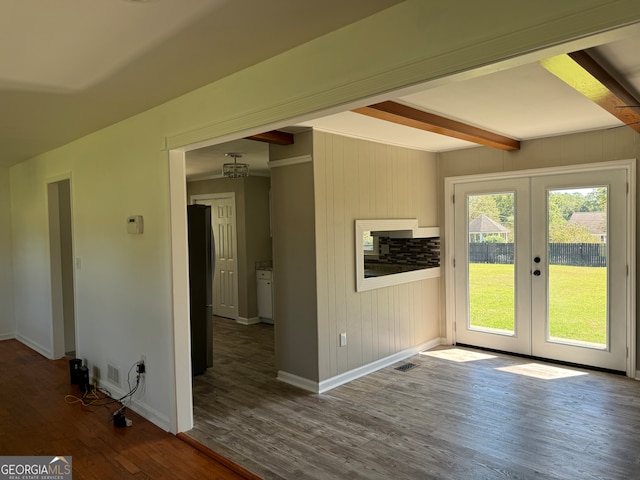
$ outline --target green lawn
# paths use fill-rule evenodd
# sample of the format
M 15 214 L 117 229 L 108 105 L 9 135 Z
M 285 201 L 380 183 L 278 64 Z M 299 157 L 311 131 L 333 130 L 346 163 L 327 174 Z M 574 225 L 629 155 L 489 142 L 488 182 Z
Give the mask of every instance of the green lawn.
M 606 344 L 606 267 L 580 267 L 551 265 L 550 270 L 549 295 L 550 337 L 602 344 Z M 470 264 L 469 269 L 471 322 L 473 326 L 513 331 L 514 326 L 514 265 L 480 264 Z

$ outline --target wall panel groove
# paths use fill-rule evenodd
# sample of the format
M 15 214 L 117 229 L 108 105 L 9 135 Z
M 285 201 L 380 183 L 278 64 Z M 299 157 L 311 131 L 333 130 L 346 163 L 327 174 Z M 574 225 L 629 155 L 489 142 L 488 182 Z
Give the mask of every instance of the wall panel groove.
M 315 131 L 314 136 L 314 165 L 316 192 L 315 197 L 318 246 L 317 265 L 318 275 L 325 283 L 318 282 L 318 304 L 323 306 L 318 312 L 319 331 L 329 333 L 320 336 L 319 359 L 321 381 L 439 337 L 439 283 L 427 280 L 359 293 L 355 291 L 355 219 L 418 218 L 420 226 L 435 226 L 437 217 L 436 190 L 437 183 L 435 154 Z M 339 347 L 340 332 L 347 332 L 347 346 Z

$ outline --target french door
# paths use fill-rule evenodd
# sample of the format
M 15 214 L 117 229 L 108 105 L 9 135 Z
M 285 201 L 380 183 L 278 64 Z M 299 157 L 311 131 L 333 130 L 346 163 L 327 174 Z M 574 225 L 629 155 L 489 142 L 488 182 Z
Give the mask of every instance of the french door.
M 455 184 L 454 188 L 455 342 L 521 354 L 626 372 L 627 298 L 627 169 L 611 169 L 578 173 L 534 176 Z

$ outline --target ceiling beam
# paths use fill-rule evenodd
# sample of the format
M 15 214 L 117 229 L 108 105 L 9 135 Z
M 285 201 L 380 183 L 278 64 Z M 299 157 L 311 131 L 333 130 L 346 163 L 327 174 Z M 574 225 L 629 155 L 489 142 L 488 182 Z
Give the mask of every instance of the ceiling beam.
M 586 51 L 583 50 L 550 58 L 539 62 L 543 67 L 563 81 L 636 131 L 640 132 L 640 101 L 622 85 Z
M 448 136 L 507 151 L 518 150 L 520 146 L 520 141 L 497 134 L 460 122 L 433 114 L 391 101 L 386 101 L 352 110 L 357 113 L 430 132 Z
M 285 145 L 290 145 L 294 144 L 294 135 L 283 131 L 274 130 L 246 137 L 246 139 L 264 142 L 272 144 Z

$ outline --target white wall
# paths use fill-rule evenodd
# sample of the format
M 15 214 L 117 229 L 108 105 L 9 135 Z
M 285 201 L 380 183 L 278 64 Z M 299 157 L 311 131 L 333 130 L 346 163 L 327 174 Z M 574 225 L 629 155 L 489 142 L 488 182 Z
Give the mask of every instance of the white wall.
M 432 340 L 439 340 L 439 282 L 437 278 L 357 293 L 355 289 L 355 219 L 417 218 L 420 226 L 437 226 L 437 179 L 435 154 L 319 132 L 314 132 L 314 161 L 318 295 L 319 368 L 321 381 Z M 347 347 L 338 347 L 339 332 L 347 332 Z
M 14 299 L 13 270 L 12 253 L 10 195 L 9 168 L 0 167 L 0 340 L 14 337 L 16 332 L 16 325 L 14 311 Z
M 147 386 L 141 404 L 148 416 L 168 429 L 173 395 L 169 380 L 172 367 L 170 272 L 168 263 L 169 239 L 166 154 L 156 148 L 159 142 L 157 134 L 148 134 L 144 126 L 131 120 L 14 167 L 11 171 L 14 217 L 16 313 L 19 338 L 48 357 L 52 356 L 48 227 L 45 186 L 49 178 L 72 171 L 72 201 L 75 256 L 82 264 L 76 271 L 76 291 L 77 355 L 87 360 L 90 370 L 98 369 L 102 380 L 106 379 L 107 361 L 119 365 L 123 379 L 131 366 L 143 354 L 147 356 Z M 144 218 L 144 235 L 131 235 L 126 233 L 126 217 L 141 214 Z M 127 391 L 126 379 L 120 386 Z
M 187 249 L 171 250 L 170 201 L 173 209 L 176 228 L 185 226 L 178 213 L 186 198 L 170 198 L 168 149 L 216 138 L 223 141 L 289 124 L 294 117 L 315 114 L 331 107 L 510 58 L 521 52 L 534 50 L 640 19 L 640 4 L 633 0 L 614 0 L 604 5 L 599 0 L 546 0 L 521 4 L 514 10 L 511 0 L 496 0 L 492 10 L 473 0 L 435 4 L 418 0 L 409 0 L 353 25 L 344 28 L 67 145 L 10 168 L 15 314 L 18 337 L 46 355 L 51 355 L 51 307 L 46 192 L 47 179 L 71 172 L 73 181 L 74 247 L 82 266 L 76 273 L 77 352 L 104 373 L 107 360 L 117 363 L 124 373 L 143 354 L 147 356 L 146 389 L 135 408 L 160 426 L 174 430 L 189 428 L 188 421 L 179 425 L 176 404 L 188 405 L 189 388 L 175 389 L 175 378 L 188 378 L 188 355 L 185 350 L 187 336 L 176 334 L 189 327 L 184 299 L 172 299 L 172 292 L 186 293 L 185 288 L 172 288 L 172 267 L 184 273 Z M 323 377 L 360 362 L 333 356 L 322 361 Z M 131 215 L 144 215 L 145 234 L 136 236 L 126 234 L 125 219 Z M 379 347 L 377 355 L 405 344 L 402 336 L 395 336 L 392 344 Z M 4 263 L 9 249 L 7 240 L 0 240 Z M 174 340 L 179 343 L 178 362 L 173 361 Z M 377 353 L 367 353 L 363 342 L 362 359 L 374 358 Z M 581 46 L 597 43 L 597 39 L 585 39 Z M 179 305 L 174 317 L 173 306 Z

